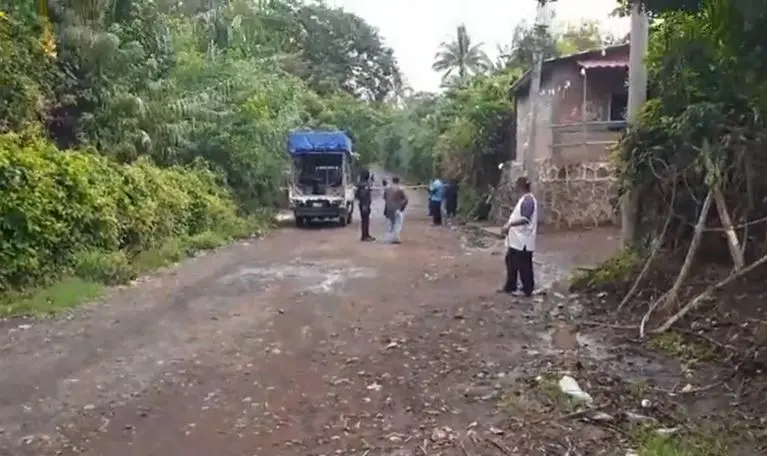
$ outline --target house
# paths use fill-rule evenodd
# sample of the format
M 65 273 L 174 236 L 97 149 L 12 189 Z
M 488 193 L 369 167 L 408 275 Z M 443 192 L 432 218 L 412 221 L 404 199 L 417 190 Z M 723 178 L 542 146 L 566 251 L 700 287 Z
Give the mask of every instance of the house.
M 628 75 L 629 44 L 622 44 L 578 53 L 545 61 L 542 66 L 540 92 L 537 105 L 535 138 L 530 138 L 531 99 L 530 95 L 531 71 L 526 73 L 512 85 L 511 92 L 516 102 L 516 143 L 511 155 L 514 161 L 521 162 L 527 153 L 533 161 L 549 160 L 561 166 L 565 166 L 578 163 L 604 161 L 611 148 L 618 140 L 625 125 L 625 115 L 628 99 L 627 79 Z
M 542 67 L 539 97 L 533 97 L 537 104 L 535 138 L 530 131 L 531 121 L 530 70 L 511 86 L 511 90 L 516 106 L 515 141 L 511 146 L 510 162 L 505 164 L 501 179 L 494 192 L 490 218 L 499 223 L 504 223 L 516 200 L 513 187 L 517 176 L 528 174 L 523 163 L 533 164 L 531 176 L 538 200 L 541 204 L 540 223 L 558 228 L 584 227 L 618 223 L 618 187 L 608 157 L 626 126 L 625 116 L 628 98 L 627 80 L 628 76 L 629 44 L 623 44 L 579 53 L 545 61 Z

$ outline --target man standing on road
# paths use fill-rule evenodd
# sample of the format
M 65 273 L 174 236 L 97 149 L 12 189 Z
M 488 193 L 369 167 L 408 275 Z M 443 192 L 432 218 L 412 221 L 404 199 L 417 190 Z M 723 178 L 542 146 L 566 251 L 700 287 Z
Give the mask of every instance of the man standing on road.
M 359 206 L 361 233 L 361 242 L 373 241 L 376 239 L 370 235 L 370 218 L 372 202 L 372 191 L 369 180 L 370 176 L 368 170 L 362 170 L 360 181 L 357 185 L 355 193 L 355 198 L 357 199 Z
M 445 190 L 445 210 L 447 217 L 451 218 L 455 217 L 457 212 L 458 196 L 458 184 L 457 180 L 451 179 L 448 183 Z
M 408 204 L 408 199 L 404 191 L 400 185 L 400 181 L 398 177 L 393 177 L 391 186 L 384 189 L 385 210 L 385 215 L 388 222 L 386 240 L 394 244 L 399 244 L 401 241 L 400 237 L 404 220 L 404 211 Z
M 528 297 L 532 295 L 535 287 L 533 265 L 533 255 L 537 232 L 537 202 L 531 191 L 531 185 L 528 179 L 521 176 L 516 182 L 515 188 L 520 197 L 506 224 L 502 227 L 502 234 L 506 235 L 506 253 L 505 257 L 506 273 L 506 281 L 503 287 L 499 292 L 518 295 L 518 281 L 522 283 L 522 294 Z
M 386 179 L 382 179 L 382 187 L 383 191 L 382 192 L 382 196 L 384 199 L 385 202 L 386 193 L 386 189 L 388 188 L 388 180 Z M 386 215 L 386 207 L 384 203 L 384 208 L 383 213 L 385 217 Z
M 429 190 L 429 214 L 431 215 L 434 225 L 441 225 L 442 221 L 442 202 L 444 195 L 444 184 L 438 177 L 432 181 Z

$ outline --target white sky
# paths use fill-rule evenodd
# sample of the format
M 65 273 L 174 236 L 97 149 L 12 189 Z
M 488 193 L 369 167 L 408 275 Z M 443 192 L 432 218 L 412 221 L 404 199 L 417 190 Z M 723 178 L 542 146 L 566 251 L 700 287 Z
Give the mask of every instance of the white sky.
M 484 42 L 486 53 L 494 58 L 496 54 L 496 44 L 509 44 L 512 38 L 515 25 L 524 20 L 531 24 L 535 17 L 536 2 L 532 0 L 328 0 L 329 4 L 341 7 L 360 16 L 379 29 L 387 44 L 392 47 L 407 81 L 414 90 L 436 91 L 439 87 L 441 76 L 431 70 L 431 65 L 440 42 L 451 40 L 458 25 L 463 22 L 474 42 Z M 604 30 L 623 35 L 629 31 L 628 19 L 607 17 L 617 4 L 616 0 L 558 0 L 554 7 L 557 21 L 578 22 L 582 19 L 596 19 L 601 21 Z

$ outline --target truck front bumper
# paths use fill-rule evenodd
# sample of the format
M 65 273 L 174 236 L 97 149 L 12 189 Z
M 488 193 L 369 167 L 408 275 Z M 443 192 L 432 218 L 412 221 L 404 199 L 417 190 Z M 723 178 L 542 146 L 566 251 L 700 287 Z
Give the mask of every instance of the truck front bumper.
M 327 204 L 323 202 L 307 202 L 306 204 L 300 205 L 296 205 L 293 209 L 294 215 L 297 217 L 314 218 L 332 218 L 345 217 L 347 213 L 347 209 L 343 204 L 337 205 Z

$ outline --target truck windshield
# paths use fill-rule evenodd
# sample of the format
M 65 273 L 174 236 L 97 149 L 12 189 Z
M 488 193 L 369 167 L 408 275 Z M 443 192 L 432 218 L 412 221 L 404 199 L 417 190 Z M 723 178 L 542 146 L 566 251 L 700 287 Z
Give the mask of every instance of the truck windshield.
M 336 153 L 330 154 L 311 154 L 295 156 L 294 163 L 298 176 L 298 180 L 301 185 L 307 186 L 320 184 L 326 186 L 334 187 L 343 185 L 343 155 Z

